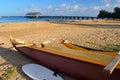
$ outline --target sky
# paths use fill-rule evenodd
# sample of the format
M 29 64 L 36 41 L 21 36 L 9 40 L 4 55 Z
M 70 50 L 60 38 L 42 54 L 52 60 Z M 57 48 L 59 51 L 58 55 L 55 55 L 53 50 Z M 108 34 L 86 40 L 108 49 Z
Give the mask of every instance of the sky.
M 99 10 L 104 10 L 108 11 L 113 12 L 114 7 L 120 7 L 120 0 L 0 0 L 0 16 L 24 16 L 26 13 L 31 12 L 39 12 L 42 14 L 40 15 L 46 16 L 44 15 L 50 16 L 54 16 L 52 15 L 59 16 L 97 16 L 99 12 Z

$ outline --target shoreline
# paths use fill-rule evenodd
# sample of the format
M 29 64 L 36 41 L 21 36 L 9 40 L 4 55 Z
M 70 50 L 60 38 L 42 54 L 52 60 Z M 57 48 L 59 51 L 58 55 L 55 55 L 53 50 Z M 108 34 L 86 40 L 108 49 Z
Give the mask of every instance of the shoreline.
M 13 48 L 9 40 L 9 36 L 12 35 L 13 37 L 22 39 L 26 41 L 38 44 L 45 41 L 50 40 L 53 45 L 63 47 L 63 45 L 61 45 L 60 40 L 63 39 L 67 40 L 72 43 L 81 46 L 95 49 L 104 50 L 110 50 L 111 46 L 116 45 L 120 48 L 120 25 L 118 22 L 114 22 L 108 21 L 109 22 L 101 21 L 91 21 L 89 20 L 85 21 L 85 20 L 83 21 L 79 20 L 81 21 L 65 22 L 53 22 L 44 21 L 42 22 L 26 22 L 10 23 L 0 24 L 0 35 L 1 33 L 0 40 L 0 44 L 3 43 L 5 44 L 0 45 L 0 69 L 1 71 L 4 67 L 6 65 L 10 64 L 18 67 L 17 71 L 11 76 L 9 80 L 30 80 L 21 70 L 21 66 L 28 63 L 34 63 L 34 62 L 22 55 Z M 77 79 L 73 78 L 67 76 L 60 73 L 65 80 L 75 80 Z M 115 24 L 118 27 L 114 27 Z M 110 25 L 113 25 L 110 27 L 108 27 Z M 102 25 L 104 25 L 104 26 L 100 27 Z M 101 25 L 97 25 L 100 24 L 102 24 Z M 109 25 L 107 26 L 105 26 L 106 25 Z M 108 46 L 110 47 L 105 47 Z

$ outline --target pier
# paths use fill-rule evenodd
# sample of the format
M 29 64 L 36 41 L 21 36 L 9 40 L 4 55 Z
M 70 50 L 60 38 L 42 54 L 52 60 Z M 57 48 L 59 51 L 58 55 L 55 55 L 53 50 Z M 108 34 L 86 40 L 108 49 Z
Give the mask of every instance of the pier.
M 93 17 L 85 16 L 39 16 L 39 18 L 43 18 L 54 19 L 61 19 L 62 20 L 67 19 L 70 20 L 68 19 L 73 20 L 88 20 L 99 19 L 97 17 Z

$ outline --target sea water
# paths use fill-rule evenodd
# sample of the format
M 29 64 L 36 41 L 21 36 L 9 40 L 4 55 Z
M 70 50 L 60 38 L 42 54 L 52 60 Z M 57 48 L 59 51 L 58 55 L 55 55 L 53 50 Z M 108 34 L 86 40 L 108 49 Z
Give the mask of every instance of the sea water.
M 23 16 L 1 16 L 0 19 L 0 23 L 4 23 L 15 22 L 25 22 L 36 21 L 40 21 L 53 20 L 66 20 L 68 19 L 64 19 L 56 18 L 58 19 L 52 18 L 27 18 Z

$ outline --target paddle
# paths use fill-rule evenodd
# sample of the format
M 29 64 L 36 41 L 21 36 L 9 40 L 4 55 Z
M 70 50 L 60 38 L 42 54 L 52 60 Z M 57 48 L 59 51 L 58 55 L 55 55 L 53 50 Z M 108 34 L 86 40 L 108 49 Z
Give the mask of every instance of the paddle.
M 112 73 L 118 64 L 120 60 L 120 50 L 118 54 L 106 67 L 105 66 L 104 71 L 105 73 L 110 74 Z

